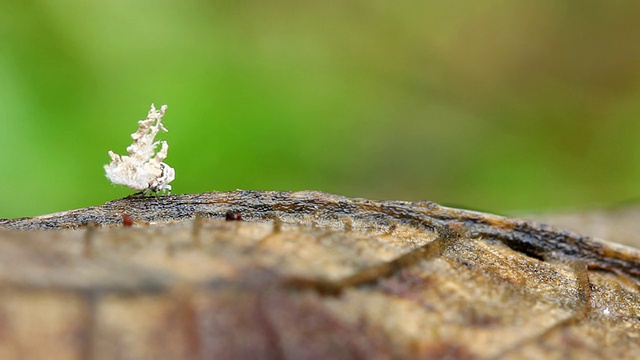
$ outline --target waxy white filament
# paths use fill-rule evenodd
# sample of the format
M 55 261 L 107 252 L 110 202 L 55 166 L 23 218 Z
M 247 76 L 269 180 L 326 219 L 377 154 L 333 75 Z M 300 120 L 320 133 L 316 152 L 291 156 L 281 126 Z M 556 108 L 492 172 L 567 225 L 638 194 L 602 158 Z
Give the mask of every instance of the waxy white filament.
M 171 188 L 170 182 L 175 179 L 175 170 L 164 162 L 168 151 L 168 144 L 164 141 L 155 141 L 155 137 L 160 130 L 168 132 L 162 123 L 162 118 L 168 106 L 163 105 L 158 112 L 153 103 L 146 119 L 138 121 L 139 129 L 131 135 L 133 143 L 126 149 L 129 155 L 120 156 L 109 150 L 111 162 L 104 166 L 106 176 L 113 184 L 124 185 L 134 190 L 146 192 L 170 192 Z M 156 152 L 157 146 L 161 146 L 160 150 Z

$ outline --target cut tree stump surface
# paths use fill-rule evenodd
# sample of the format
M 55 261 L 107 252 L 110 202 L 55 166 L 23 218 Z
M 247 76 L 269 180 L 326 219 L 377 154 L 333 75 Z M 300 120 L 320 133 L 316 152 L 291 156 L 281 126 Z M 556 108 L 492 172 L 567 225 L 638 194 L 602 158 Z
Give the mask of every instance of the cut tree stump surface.
M 134 197 L 111 201 L 104 205 L 31 218 L 0 220 L 0 296 L 0 359 L 443 359 L 577 359 L 596 358 L 637 359 L 640 353 L 640 250 L 523 220 L 442 207 L 436 204 L 354 199 L 318 192 L 272 192 L 238 191 L 155 197 Z

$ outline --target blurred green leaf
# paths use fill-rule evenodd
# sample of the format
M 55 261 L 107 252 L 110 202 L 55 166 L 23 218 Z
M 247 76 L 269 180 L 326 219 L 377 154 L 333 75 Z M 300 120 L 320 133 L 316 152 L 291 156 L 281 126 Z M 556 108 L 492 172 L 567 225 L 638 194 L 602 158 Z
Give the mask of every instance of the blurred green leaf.
M 148 1 L 130 2 L 32 1 L 5 3 L 0 14 L 0 192 L 0 217 L 35 215 L 100 203 L 130 193 L 126 188 L 114 188 L 104 177 L 102 166 L 108 162 L 107 150 L 123 153 L 138 119 L 144 118 L 150 103 L 168 104 L 166 138 L 171 146 L 167 162 L 177 170 L 174 192 L 183 193 L 241 188 L 286 190 L 317 189 L 352 196 L 434 201 L 497 212 L 594 206 L 638 198 L 640 138 L 640 4 L 634 1 L 460 1 L 244 2 Z

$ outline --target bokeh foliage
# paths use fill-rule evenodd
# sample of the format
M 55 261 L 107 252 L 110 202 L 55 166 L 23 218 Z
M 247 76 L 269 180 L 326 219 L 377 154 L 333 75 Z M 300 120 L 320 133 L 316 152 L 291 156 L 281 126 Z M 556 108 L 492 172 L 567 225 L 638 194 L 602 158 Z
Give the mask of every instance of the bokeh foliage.
M 529 0 L 508 2 L 495 0 L 421 1 L 127 1 L 29 0 L 3 2 L 0 20 L 0 217 L 27 216 L 96 204 L 132 193 L 126 188 L 114 188 L 104 177 L 102 165 L 108 162 L 107 150 L 123 153 L 138 119 L 144 118 L 151 102 L 170 105 L 165 119 L 170 150 L 167 162 L 177 170 L 174 193 L 237 189 L 320 190 L 361 197 L 434 201 L 496 212 L 593 206 L 637 199 L 640 191 L 640 1 Z

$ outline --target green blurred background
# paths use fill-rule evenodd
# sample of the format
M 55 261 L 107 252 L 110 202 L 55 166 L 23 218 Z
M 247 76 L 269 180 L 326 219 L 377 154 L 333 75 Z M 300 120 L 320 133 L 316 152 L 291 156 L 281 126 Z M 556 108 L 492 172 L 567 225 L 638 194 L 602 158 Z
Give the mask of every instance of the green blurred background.
M 29 216 L 97 204 L 132 193 L 129 189 L 110 185 L 101 167 L 109 161 L 107 150 L 124 153 L 138 120 L 145 117 L 151 103 L 170 105 L 164 120 L 170 132 L 162 135 L 171 144 L 167 163 L 175 168 L 174 194 L 233 189 L 320 190 L 351 196 L 384 199 L 426 200 L 494 212 L 583 208 L 636 200 L 640 192 L 640 1 L 541 0 L 503 1 L 458 0 L 454 1 L 128 1 L 0 0 L 0 217 Z

